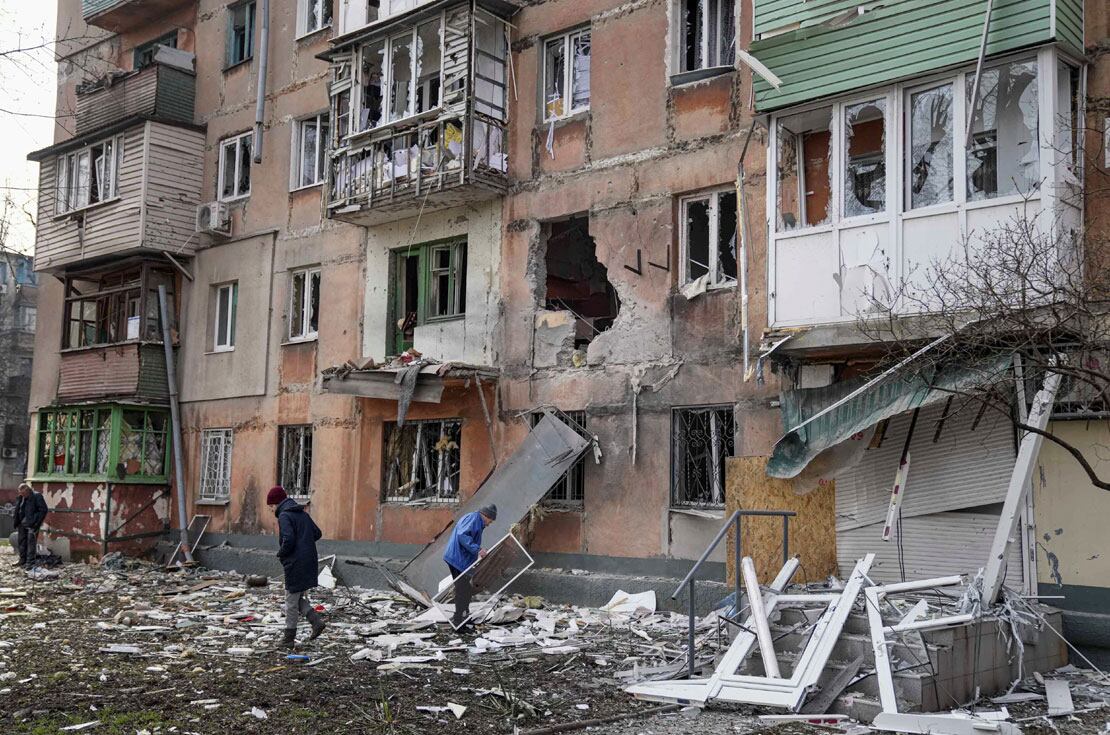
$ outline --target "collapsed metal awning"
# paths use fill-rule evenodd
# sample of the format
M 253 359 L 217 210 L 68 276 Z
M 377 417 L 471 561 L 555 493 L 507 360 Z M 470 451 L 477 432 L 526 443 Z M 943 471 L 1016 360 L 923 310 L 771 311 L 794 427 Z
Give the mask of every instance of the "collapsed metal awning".
M 415 385 L 410 399 L 419 402 L 440 403 L 446 380 L 462 380 L 476 376 L 482 379 L 496 380 L 500 372 L 493 368 L 454 362 L 437 363 L 433 362 L 411 366 L 381 367 L 358 369 L 339 367 L 325 370 L 322 375 L 322 386 L 326 392 L 389 400 L 399 400 L 404 392 L 404 378 L 411 369 L 415 376 Z
M 437 594 L 439 581 L 449 574 L 443 556 L 453 523 L 464 515 L 491 503 L 497 504 L 498 518 L 485 529 L 486 539 L 497 539 L 508 533 L 592 445 L 591 441 L 550 411 L 545 416 L 531 431 L 514 453 L 494 471 L 472 496 L 460 503 L 453 519 L 401 572 L 404 581 L 431 599 Z
M 844 381 L 827 387 L 784 391 L 781 396 L 784 427 L 792 427 L 775 445 L 767 467 L 768 476 L 785 479 L 796 477 L 814 459 L 858 433 L 867 430 L 883 420 L 908 410 L 928 405 L 982 386 L 992 385 L 1000 380 L 1012 361 L 1011 354 L 1001 353 L 960 365 L 915 364 L 913 359 L 907 360 L 874 378 Z M 918 358 L 927 348 L 913 355 Z

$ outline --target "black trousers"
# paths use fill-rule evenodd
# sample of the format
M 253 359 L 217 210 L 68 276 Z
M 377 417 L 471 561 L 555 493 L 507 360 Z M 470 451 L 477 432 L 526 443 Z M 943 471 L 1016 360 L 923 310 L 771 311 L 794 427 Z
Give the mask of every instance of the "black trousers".
M 20 526 L 18 529 L 17 544 L 20 564 L 29 564 L 34 563 L 37 559 L 37 530 Z
M 470 614 L 469 606 L 472 594 L 472 587 L 469 575 L 465 575 L 453 566 L 448 564 L 451 575 L 455 581 L 454 590 L 455 611 L 453 619 L 453 623 L 456 628 L 460 627 Z

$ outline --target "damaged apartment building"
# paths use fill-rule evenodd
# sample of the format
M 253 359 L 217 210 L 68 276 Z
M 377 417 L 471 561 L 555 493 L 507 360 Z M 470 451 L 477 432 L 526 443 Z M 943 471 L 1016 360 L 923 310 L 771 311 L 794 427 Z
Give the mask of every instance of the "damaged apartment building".
M 1080 232 L 1093 209 L 1083 198 L 1082 142 L 1100 144 L 1110 79 L 1102 55 L 1110 20 L 1101 4 L 1071 0 L 928 1 L 795 3 L 788 0 L 547 0 L 59 0 L 59 30 L 68 50 L 59 74 L 58 109 L 76 121 L 33 157 L 42 166 L 36 269 L 41 276 L 32 403 L 32 475 L 53 508 L 50 542 L 69 554 L 146 549 L 185 516 L 205 516 L 208 531 L 263 545 L 275 528 L 263 498 L 275 482 L 310 507 L 327 538 L 360 543 L 373 555 L 411 555 L 438 535 L 486 483 L 498 488 L 522 466 L 539 511 L 526 502 L 502 530 L 528 513 L 528 547 L 559 566 L 602 567 L 607 557 L 648 574 L 668 576 L 699 557 L 733 508 L 796 509 L 812 580 L 847 571 L 868 550 L 878 553 L 873 579 L 974 572 L 989 553 L 1016 458 L 1013 426 L 965 412 L 949 417 L 937 395 L 900 395 L 856 323 L 964 239 L 1030 207 Z M 1080 550 L 1097 538 L 1075 509 L 1104 500 L 1055 456 L 1024 510 L 1006 581 L 1028 592 L 1066 587 L 1082 613 L 1102 608 L 1106 560 Z M 905 447 L 912 452 L 897 543 L 882 542 L 890 492 Z M 165 355 L 177 364 L 181 451 L 176 452 Z M 1096 446 L 1106 419 L 1052 422 Z M 1053 482 L 1071 494 L 1063 504 L 1040 496 Z

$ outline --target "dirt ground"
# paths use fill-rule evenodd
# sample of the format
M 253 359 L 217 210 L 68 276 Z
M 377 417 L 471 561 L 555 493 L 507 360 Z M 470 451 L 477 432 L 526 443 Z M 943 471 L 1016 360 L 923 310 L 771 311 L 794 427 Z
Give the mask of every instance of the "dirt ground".
M 617 672 L 681 650 L 683 628 L 665 615 L 633 622 L 616 618 L 602 622 L 588 611 L 544 606 L 558 616 L 562 646 L 547 650 L 536 644 L 487 647 L 500 631 L 485 625 L 459 638 L 446 626 L 427 626 L 414 633 L 409 621 L 419 610 L 391 594 L 348 589 L 318 590 L 312 600 L 323 606 L 330 627 L 324 636 L 297 649 L 308 661 L 296 662 L 274 646 L 283 626 L 279 613 L 281 586 L 273 579 L 264 588 L 249 587 L 241 575 L 198 569 L 169 572 L 145 563 L 118 558 L 105 567 L 71 563 L 50 571 L 51 579 L 33 579 L 11 566 L 11 549 L 0 545 L 0 733 L 86 732 L 124 735 L 250 733 L 526 733 L 555 725 L 654 709 L 657 705 L 635 701 L 622 691 Z M 814 735 L 831 729 L 792 725 L 766 726 L 750 711 L 689 710 L 650 715 L 592 727 L 585 732 L 621 735 L 669 735 L 673 733 L 774 733 L 778 735 Z M 1098 711 L 1055 723 L 1056 732 L 1098 733 L 1110 716 Z M 1025 733 L 1051 732 L 1055 726 L 1046 720 L 1026 727 Z M 467 708 L 459 719 L 446 708 L 449 703 Z M 1027 704 L 1021 714 L 1038 713 Z

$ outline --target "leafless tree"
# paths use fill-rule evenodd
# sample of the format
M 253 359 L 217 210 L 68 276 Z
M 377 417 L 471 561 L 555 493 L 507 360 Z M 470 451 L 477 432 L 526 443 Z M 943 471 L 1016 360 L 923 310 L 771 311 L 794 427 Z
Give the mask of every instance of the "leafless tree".
M 1093 417 L 1110 416 L 1110 242 L 1102 231 L 1065 226 L 1064 220 L 1078 222 L 1078 205 L 1105 207 L 1107 172 L 1099 166 L 1104 159 L 1101 148 L 1087 159 L 1086 189 L 1069 201 L 1060 201 L 1060 212 L 1041 212 L 1040 203 L 1029 196 L 1021 212 L 988 231 L 969 232 L 951 256 L 924 263 L 893 286 L 891 301 L 871 301 L 869 308 L 857 315 L 856 326 L 880 354 L 878 369 L 901 363 L 900 374 L 932 389 L 949 393 L 946 415 L 959 411 L 1002 414 L 1018 431 L 1038 433 L 1067 452 L 1077 462 L 1094 486 L 1110 491 L 1110 472 L 1096 449 L 1080 447 L 1026 422 L 1026 406 L 1050 369 L 1062 377 L 1054 413 Z M 945 372 L 972 366 L 984 372 L 973 387 L 953 388 L 951 381 L 941 379 Z M 1071 207 L 1071 218 L 1058 215 Z M 999 355 L 1014 357 L 1012 361 L 998 360 Z

